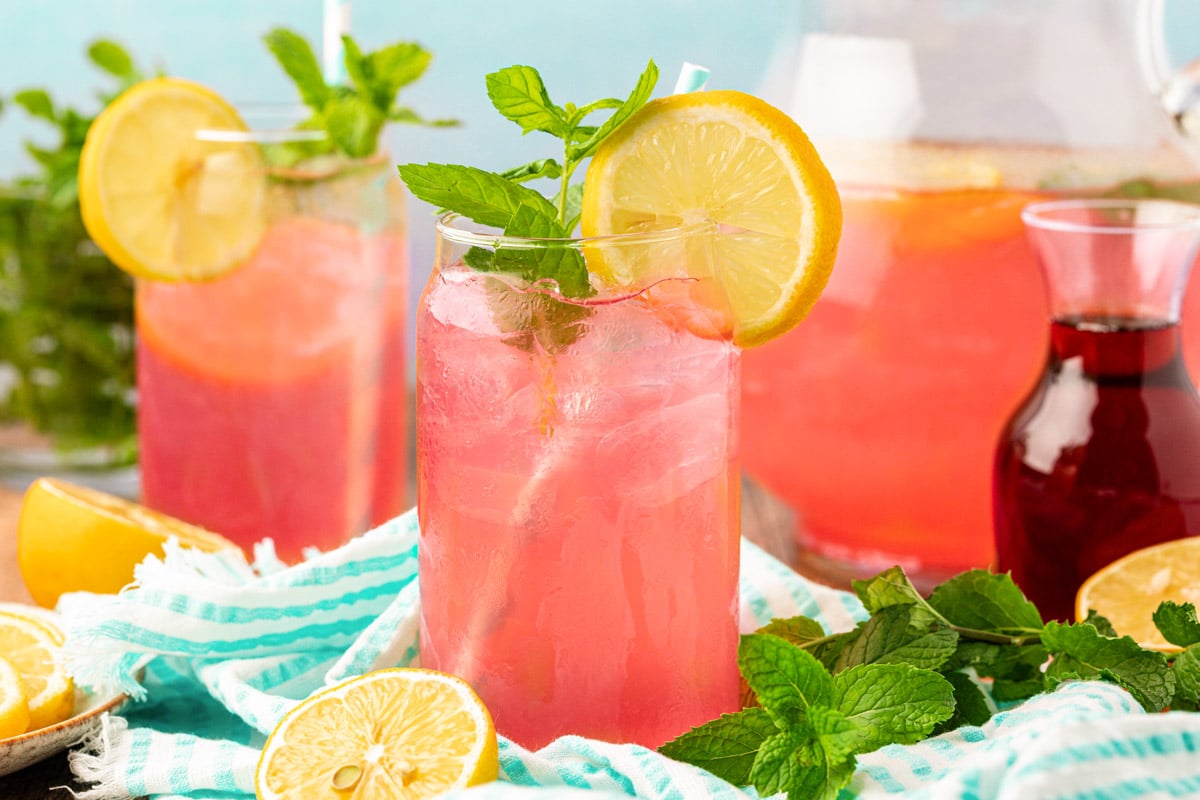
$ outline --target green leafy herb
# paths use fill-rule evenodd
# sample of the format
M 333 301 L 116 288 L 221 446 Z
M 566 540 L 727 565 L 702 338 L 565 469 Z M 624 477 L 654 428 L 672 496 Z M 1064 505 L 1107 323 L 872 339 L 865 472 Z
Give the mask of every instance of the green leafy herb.
M 658 69 L 651 60 L 627 99 L 605 98 L 582 106 L 554 104 L 538 71 L 530 66 L 514 65 L 485 76 L 488 96 L 499 113 L 519 126 L 523 134 L 540 131 L 561 141 L 561 161 L 553 157 L 541 158 L 499 173 L 469 166 L 445 164 L 406 164 L 399 167 L 400 175 L 414 196 L 444 211 L 453 212 L 512 237 L 547 239 L 569 239 L 579 221 L 583 184 L 571 182 L 576 171 L 604 139 L 648 100 L 658 79 Z M 556 302 L 548 293 L 523 292 L 500 281 L 492 295 L 492 312 L 501 330 L 516 334 L 510 341 L 525 348 L 535 343 L 550 353 L 574 341 L 580 319 L 588 313 L 586 307 L 568 302 Z M 583 256 L 578 249 L 566 243 L 530 249 L 506 248 L 472 248 L 463 261 L 477 271 L 511 274 L 526 284 L 543 283 L 566 298 L 583 299 L 593 294 Z M 539 179 L 558 182 L 556 192 L 549 198 L 526 184 Z M 613 111 L 600 125 L 590 124 L 587 119 L 600 110 Z
M 1108 620 L 1092 612 L 1081 624 L 1046 623 L 1009 576 L 976 570 L 957 575 L 923 598 L 898 566 L 853 585 L 870 617 L 849 632 L 829 634 L 814 620 L 804 617 L 777 619 L 741 639 L 737 662 L 748 690 L 743 709 L 691 730 L 659 749 L 669 757 L 697 765 L 734 784 L 752 786 L 762 795 L 786 791 L 789 797 L 833 798 L 851 781 L 857 756 L 893 743 L 909 743 L 964 725 L 982 725 L 1002 704 L 1027 698 L 1071 680 L 1103 680 L 1126 688 L 1147 711 L 1169 708 L 1195 710 L 1200 704 L 1200 623 L 1191 604 L 1162 603 L 1153 619 L 1169 641 L 1186 648 L 1172 658 L 1117 636 Z
M 398 103 L 399 91 L 422 77 L 431 62 L 432 54 L 415 42 L 399 42 L 365 54 L 351 36 L 343 35 L 344 62 L 350 86 L 327 85 L 313 48 L 301 35 L 285 28 L 276 28 L 265 35 L 264 42 L 296 87 L 311 116 L 298 127 L 305 129 L 326 131 L 327 139 L 276 146 L 269 150 L 268 157 L 277 166 L 289 166 L 306 159 L 336 152 L 354 158 L 369 157 L 377 152 L 379 135 L 387 122 L 448 126 L 458 125 L 457 121 L 445 119 L 425 120 L 412 109 Z
M 68 455 L 75 450 L 97 446 L 111 447 L 111 463 L 130 463 L 136 458 L 134 392 L 132 279 L 112 265 L 88 239 L 79 214 L 77 178 L 80 153 L 93 115 L 57 104 L 46 90 L 34 87 L 17 91 L 8 101 L 53 130 L 57 138 L 49 147 L 29 140 L 24 145 L 38 169 L 0 189 L 0 291 L 0 349 L 16 380 L 0 402 L 0 419 L 24 422 L 51 439 L 56 449 Z M 121 45 L 104 39 L 92 42 L 87 51 L 89 61 L 113 81 L 97 95 L 103 106 L 145 76 Z

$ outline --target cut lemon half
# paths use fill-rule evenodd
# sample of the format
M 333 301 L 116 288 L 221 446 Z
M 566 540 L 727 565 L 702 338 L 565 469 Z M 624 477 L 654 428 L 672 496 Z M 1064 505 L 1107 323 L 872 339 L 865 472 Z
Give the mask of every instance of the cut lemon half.
M 237 267 L 252 255 L 263 232 L 264 164 L 258 145 L 235 135 L 205 135 L 203 131 L 244 132 L 247 128 L 234 108 L 214 92 L 198 84 L 174 78 L 159 78 L 138 83 L 115 99 L 93 122 L 83 146 L 79 171 L 79 192 L 82 217 L 90 237 L 117 266 L 138 277 L 170 281 L 212 279 Z
M 660 231 L 709 223 L 714 229 L 706 257 L 687 260 L 690 277 L 718 279 L 732 320 L 732 341 L 744 347 L 760 344 L 789 330 L 807 314 L 828 281 L 834 263 L 841 227 L 841 204 L 833 180 L 803 130 L 784 113 L 757 98 L 737 91 L 709 91 L 663 97 L 646 104 L 600 145 L 587 169 L 580 225 L 584 236 Z M 588 253 L 588 269 L 625 287 L 662 277 L 662 265 L 654 263 L 654 249 L 608 249 L 601 253 Z
M 162 555 L 164 542 L 173 535 L 183 545 L 210 552 L 237 546 L 221 536 L 145 507 L 105 493 L 52 478 L 39 478 L 32 483 L 24 496 L 17 526 L 17 558 L 21 575 L 34 603 L 53 609 L 62 593 L 74 591 L 114 594 L 133 580 L 134 567 L 151 554 Z
M 29 728 L 30 716 L 27 700 L 17 670 L 7 659 L 0 657 L 0 739 L 10 738 L 26 732 Z
M 62 664 L 59 646 L 61 634 L 56 639 L 48 632 L 46 623 L 36 622 L 24 616 L 0 611 L 0 657 L 10 664 L 17 672 L 28 707 L 28 730 L 34 730 L 63 721 L 71 716 L 74 703 L 74 687 Z
M 469 685 L 456 677 L 424 669 L 383 669 L 353 678 L 312 695 L 287 713 L 267 739 L 256 773 L 256 789 L 259 800 L 314 800 L 333 798 L 421 800 L 452 790 L 495 780 L 498 773 L 497 739 L 490 714 Z
M 1200 537 L 1189 537 L 1139 549 L 1104 567 L 1084 581 L 1076 595 L 1076 615 L 1079 620 L 1085 619 L 1090 608 L 1107 618 L 1119 634 L 1131 636 L 1144 648 L 1171 652 L 1181 649 L 1166 641 L 1153 623 L 1153 614 L 1162 601 L 1189 602 L 1200 608 Z

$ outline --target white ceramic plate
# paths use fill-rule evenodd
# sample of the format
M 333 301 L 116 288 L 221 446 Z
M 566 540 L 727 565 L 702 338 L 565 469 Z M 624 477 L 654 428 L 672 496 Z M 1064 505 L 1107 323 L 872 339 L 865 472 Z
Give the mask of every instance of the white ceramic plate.
M 17 736 L 0 740 L 0 777 L 22 769 L 76 744 L 99 726 L 102 714 L 119 706 L 126 699 L 124 694 L 105 696 L 94 695 L 77 689 L 75 696 L 75 715 L 63 722 Z M 56 623 L 58 617 L 54 613 L 37 607 L 8 603 L 0 603 L 0 609 L 44 618 Z

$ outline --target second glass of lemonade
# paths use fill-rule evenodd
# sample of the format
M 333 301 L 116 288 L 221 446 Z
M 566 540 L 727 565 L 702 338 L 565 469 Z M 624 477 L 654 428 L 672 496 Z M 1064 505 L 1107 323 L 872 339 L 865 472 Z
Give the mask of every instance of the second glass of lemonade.
M 515 263 L 574 250 L 590 261 L 643 251 L 638 258 L 683 266 L 708 228 L 557 241 L 506 237 L 451 216 L 438 223 L 437 263 L 422 298 L 417 320 L 417 428 L 422 664 L 468 679 L 492 711 L 499 732 L 528 748 L 540 747 L 565 732 L 653 747 L 738 706 L 737 645 L 739 522 L 738 436 L 740 351 L 690 298 L 703 291 L 703 280 L 669 278 L 630 290 L 599 286 L 588 300 L 567 299 L 552 285 L 523 283 L 515 275 L 471 269 L 481 261 Z
M 264 230 L 252 257 L 236 269 L 209 282 L 167 282 L 139 279 L 136 292 L 140 445 L 143 500 L 154 508 L 219 532 L 245 546 L 270 535 L 281 558 L 294 562 L 308 545 L 327 549 L 368 528 L 376 485 L 376 451 L 393 460 L 403 452 L 404 367 L 383 370 L 384 336 L 401 341 L 403 320 L 385 303 L 386 291 L 404 282 L 402 191 L 390 160 L 382 156 L 356 160 L 327 156 L 284 167 L 271 167 L 271 147 L 300 146 L 322 133 L 269 125 L 256 131 L 196 130 L 195 137 L 212 177 L 187 199 L 198 205 L 221 202 L 220 167 L 222 151 L 256 143 L 267 153 L 260 182 Z M 395 405 L 386 416 L 399 427 L 399 442 L 376 443 L 381 397 Z M 403 472 L 391 469 L 388 507 L 375 520 L 400 510 L 395 494 L 403 497 Z

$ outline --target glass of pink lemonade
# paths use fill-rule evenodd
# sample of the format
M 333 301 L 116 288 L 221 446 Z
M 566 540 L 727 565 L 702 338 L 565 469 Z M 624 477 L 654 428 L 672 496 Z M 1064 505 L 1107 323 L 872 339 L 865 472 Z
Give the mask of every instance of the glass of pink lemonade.
M 328 549 L 402 509 L 404 502 L 404 246 L 403 193 L 390 159 L 380 155 L 362 159 L 328 156 L 283 168 L 264 158 L 261 179 L 263 232 L 248 262 L 206 283 L 139 280 L 136 293 L 140 458 L 143 500 L 154 508 L 221 533 L 245 547 L 269 535 L 283 560 L 296 561 L 308 545 Z M 279 129 L 195 131 L 207 164 L 219 166 L 224 146 L 302 147 L 320 132 Z M 198 204 L 220 201 L 200 187 L 190 199 Z
M 567 298 L 550 285 L 526 283 L 513 275 L 473 270 L 481 253 L 499 262 L 570 249 L 592 258 L 616 258 L 616 251 L 646 250 L 638 259 L 683 264 L 706 228 L 555 241 L 504 237 L 450 215 L 439 222 L 437 262 L 421 301 L 417 322 L 417 488 L 420 519 L 421 665 L 457 674 L 470 682 L 490 708 L 500 733 L 527 747 L 539 747 L 565 732 L 655 746 L 738 705 L 737 647 L 739 494 L 738 439 L 740 351 L 690 300 L 705 282 L 673 277 L 636 289 L 599 286 L 585 301 Z

